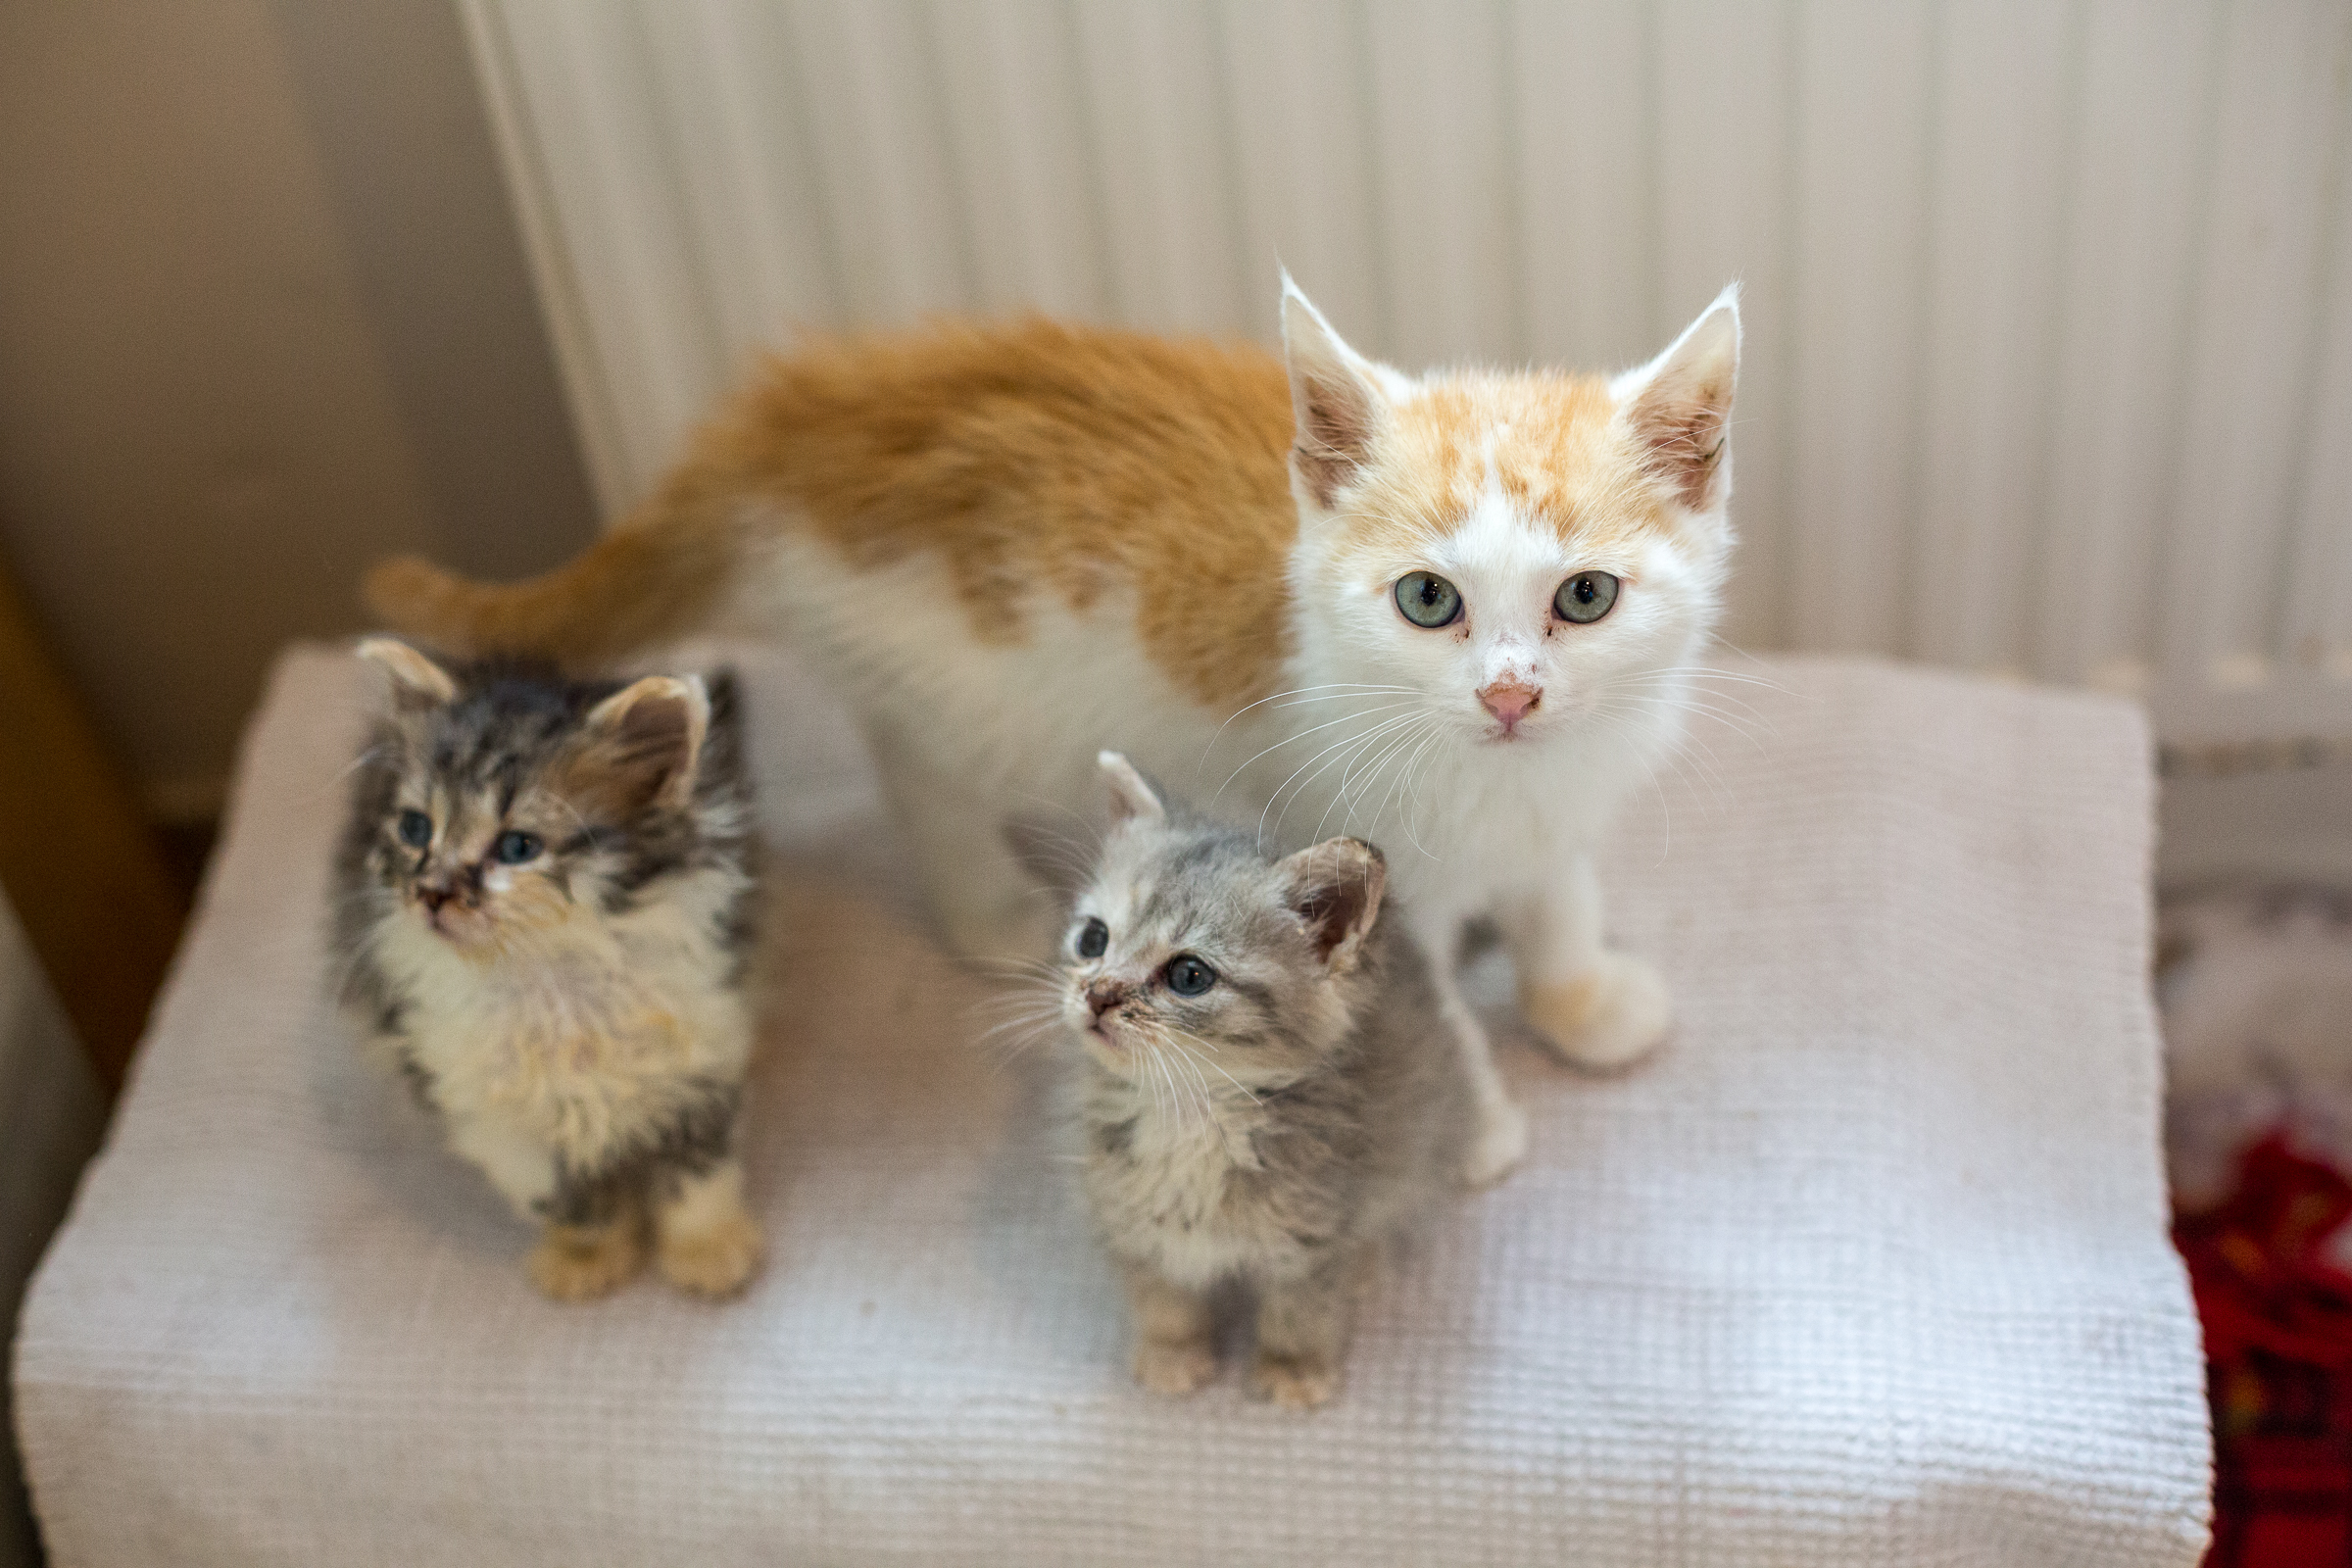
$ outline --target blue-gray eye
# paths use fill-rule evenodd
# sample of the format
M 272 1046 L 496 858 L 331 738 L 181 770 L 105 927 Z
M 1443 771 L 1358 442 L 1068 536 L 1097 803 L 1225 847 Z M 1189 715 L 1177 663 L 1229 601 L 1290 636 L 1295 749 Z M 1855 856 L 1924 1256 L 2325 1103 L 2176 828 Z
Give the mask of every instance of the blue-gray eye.
M 1215 971 L 1196 957 L 1186 954 L 1170 961 L 1165 971 L 1166 981 L 1171 991 L 1180 996 L 1192 997 L 1204 994 L 1215 984 L 1217 976 Z
M 521 864 L 538 858 L 544 846 L 538 835 L 516 830 L 508 830 L 500 834 L 493 845 L 493 855 L 498 861 L 507 864 Z
M 1107 926 L 1099 918 L 1089 916 L 1076 937 L 1075 946 L 1077 956 L 1087 958 L 1101 957 L 1106 950 L 1108 934 Z
M 1446 579 L 1427 571 L 1412 571 L 1399 578 L 1395 589 L 1395 598 L 1402 615 L 1417 626 L 1433 630 L 1448 625 L 1461 616 L 1462 601 L 1458 589 Z
M 429 845 L 432 835 L 432 821 L 424 811 L 411 808 L 402 811 L 397 821 L 397 835 L 401 843 L 411 848 L 421 849 Z
M 1555 593 L 1554 610 L 1561 618 L 1578 624 L 1598 621 L 1608 613 L 1617 597 L 1620 585 L 1619 579 L 1607 572 L 1586 571 L 1574 575 L 1563 582 Z

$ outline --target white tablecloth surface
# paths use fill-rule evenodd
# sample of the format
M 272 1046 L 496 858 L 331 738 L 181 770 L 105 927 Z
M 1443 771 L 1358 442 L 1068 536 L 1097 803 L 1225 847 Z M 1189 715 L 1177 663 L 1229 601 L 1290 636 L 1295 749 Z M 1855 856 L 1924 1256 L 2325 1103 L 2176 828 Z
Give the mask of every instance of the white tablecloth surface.
M 35 1281 L 16 1353 L 20 1424 L 37 1505 L 60 1566 L 1006 1563 L 1900 1565 L 2193 1565 L 2204 1542 L 2209 1452 L 2197 1326 L 2167 1227 L 2158 1160 L 2158 1054 L 2147 985 L 2151 799 L 2146 734 L 2123 705 L 1877 665 L 1779 661 L 1738 690 L 1748 734 L 1703 726 L 1686 764 L 1634 804 L 1604 863 L 1619 936 L 1662 964 L 1680 1000 L 1680 1034 L 1652 1063 L 1617 1079 L 1576 1077 L 1506 1039 L 1505 1066 L 1535 1124 L 1528 1166 L 1400 1261 L 1369 1301 L 1343 1399 L 1307 1416 L 1250 1403 L 1233 1375 L 1190 1402 L 1159 1401 L 1128 1383 L 1121 1299 L 1075 1208 L 1031 1062 L 1002 1065 L 973 1044 L 987 988 L 935 954 L 845 719 L 781 655 L 744 653 L 765 812 L 781 846 L 783 992 L 753 1082 L 748 1160 L 773 1261 L 745 1299 L 714 1308 L 644 1280 L 600 1305 L 558 1305 L 533 1294 L 519 1265 L 530 1237 L 402 1095 L 358 1062 L 327 1002 L 324 894 L 362 690 L 347 654 L 302 647 L 284 657 L 248 738 L 224 845 L 113 1135 Z

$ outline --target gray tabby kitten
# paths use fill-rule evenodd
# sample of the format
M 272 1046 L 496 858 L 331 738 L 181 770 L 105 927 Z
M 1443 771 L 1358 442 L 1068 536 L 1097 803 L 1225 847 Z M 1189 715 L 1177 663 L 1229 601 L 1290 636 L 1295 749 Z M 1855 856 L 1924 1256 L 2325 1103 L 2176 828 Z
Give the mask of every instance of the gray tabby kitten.
M 752 818 L 731 677 L 650 677 L 631 684 L 567 682 L 514 664 L 447 669 L 402 643 L 372 638 L 358 649 L 385 677 L 382 710 L 358 768 L 337 867 L 337 941 L 347 977 L 341 998 L 359 1029 L 392 1052 L 425 1104 L 443 1117 L 452 1149 L 477 1165 L 521 1214 L 545 1225 L 527 1271 L 549 1296 L 579 1300 L 611 1292 L 640 1267 L 649 1219 L 659 1267 L 675 1286 L 711 1297 L 739 1290 L 759 1264 L 761 1235 L 746 1210 L 733 1132 L 754 1028 L 746 982 L 755 925 Z
M 1411 1224 L 1457 1185 L 1474 1124 L 1472 1089 L 1422 960 L 1399 917 L 1381 918 L 1385 862 L 1375 847 L 1337 837 L 1280 860 L 1265 859 L 1250 834 L 1170 810 L 1122 755 L 1102 757 L 1113 822 L 1090 885 L 1077 899 L 1067 947 L 1060 1014 L 1083 1048 L 1084 1188 L 1102 1234 L 1124 1272 L 1135 1323 L 1134 1374 L 1145 1387 L 1163 1394 L 1193 1393 L 1217 1371 L 1210 1291 L 1235 1280 L 1256 1295 L 1255 1394 L 1294 1408 L 1318 1406 L 1339 1390 L 1356 1297 L 1384 1241 Z

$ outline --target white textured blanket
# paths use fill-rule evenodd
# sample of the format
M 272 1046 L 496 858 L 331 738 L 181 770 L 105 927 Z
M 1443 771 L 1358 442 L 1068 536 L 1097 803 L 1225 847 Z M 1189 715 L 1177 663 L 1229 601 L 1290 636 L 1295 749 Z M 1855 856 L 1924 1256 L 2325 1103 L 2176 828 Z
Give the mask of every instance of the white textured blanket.
M 772 654 L 746 658 L 755 744 L 785 882 L 788 976 L 751 1102 L 751 1167 L 773 1262 L 746 1299 L 713 1308 L 646 1281 L 596 1306 L 551 1304 L 523 1280 L 524 1232 L 403 1098 L 353 1060 L 324 999 L 323 887 L 356 728 L 354 664 L 338 652 L 286 657 L 250 737 L 226 843 L 120 1120 L 35 1284 L 17 1351 L 20 1422 L 37 1502 L 60 1565 L 456 1565 L 1256 1562 L 1900 1565 L 2193 1565 L 2205 1535 L 2208 1448 L 2196 1322 L 2164 1228 L 2147 946 L 2150 788 L 2140 723 L 2116 704 L 1866 665 L 1775 663 L 1748 739 L 1710 729 L 1686 772 L 1635 807 L 1607 866 L 1616 928 L 1674 981 L 1682 1030 L 1655 1061 L 1618 1080 L 1582 1079 L 1505 1047 L 1536 1132 L 1530 1165 L 1395 1268 L 1370 1301 L 1342 1400 L 1309 1416 L 1252 1405 L 1229 1377 L 1191 1402 L 1161 1402 L 1128 1384 L 1120 1297 L 1083 1229 L 1040 1116 L 1035 1067 L 1001 1068 L 972 1045 L 983 988 L 931 951 L 839 711 Z

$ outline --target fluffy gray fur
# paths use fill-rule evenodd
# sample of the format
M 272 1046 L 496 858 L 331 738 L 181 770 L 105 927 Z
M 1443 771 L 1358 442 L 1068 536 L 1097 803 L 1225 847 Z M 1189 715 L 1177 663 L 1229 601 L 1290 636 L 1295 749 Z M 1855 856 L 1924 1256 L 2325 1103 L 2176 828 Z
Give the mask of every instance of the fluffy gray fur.
M 1382 916 L 1383 858 L 1370 844 L 1338 838 L 1278 861 L 1261 856 L 1250 835 L 1171 809 L 1121 757 L 1103 754 L 1113 818 L 1091 882 L 1078 896 L 1063 952 L 1061 1015 L 1076 1045 L 1077 1097 L 1085 1139 L 1084 1189 L 1102 1238 L 1124 1273 L 1135 1320 L 1135 1374 L 1151 1390 L 1187 1394 L 1215 1375 L 1211 1292 L 1235 1281 L 1256 1299 L 1255 1393 L 1293 1406 L 1319 1405 L 1339 1389 L 1355 1298 L 1385 1242 L 1422 1217 L 1454 1189 L 1474 1123 L 1470 1086 L 1417 950 L 1397 918 Z M 1197 996 L 1179 994 L 1187 958 L 1212 969 L 1214 982 Z

